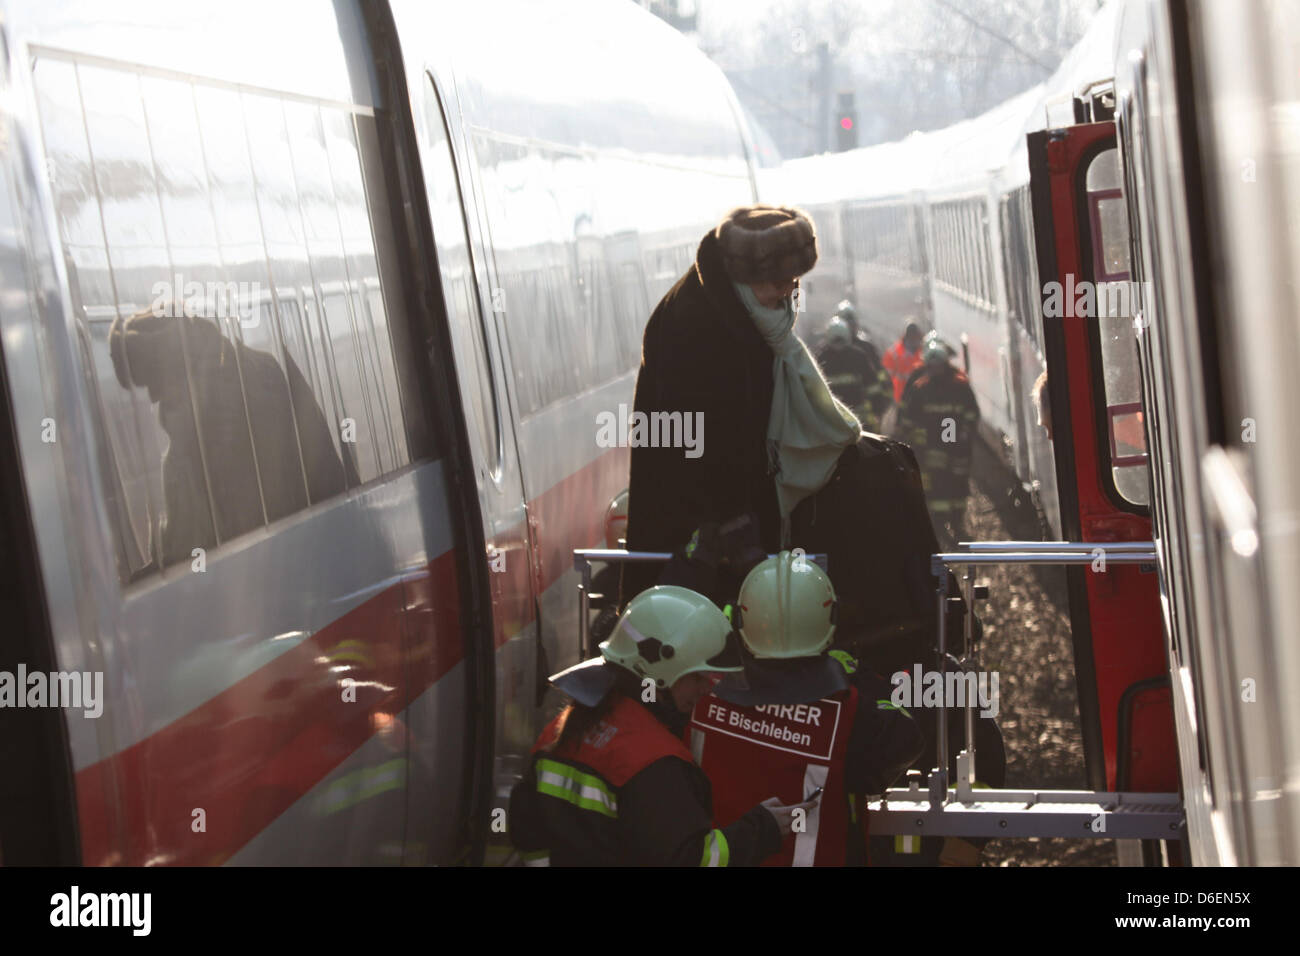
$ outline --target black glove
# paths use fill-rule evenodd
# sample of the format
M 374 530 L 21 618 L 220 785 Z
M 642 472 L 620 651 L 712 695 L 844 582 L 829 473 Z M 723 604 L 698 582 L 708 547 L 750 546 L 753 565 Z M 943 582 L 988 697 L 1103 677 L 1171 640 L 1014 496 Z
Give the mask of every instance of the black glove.
M 716 522 L 706 522 L 692 534 L 690 541 L 683 547 L 675 552 L 658 579 L 658 584 L 684 587 L 705 595 L 715 600 L 719 585 L 719 569 L 722 562 L 722 549 Z

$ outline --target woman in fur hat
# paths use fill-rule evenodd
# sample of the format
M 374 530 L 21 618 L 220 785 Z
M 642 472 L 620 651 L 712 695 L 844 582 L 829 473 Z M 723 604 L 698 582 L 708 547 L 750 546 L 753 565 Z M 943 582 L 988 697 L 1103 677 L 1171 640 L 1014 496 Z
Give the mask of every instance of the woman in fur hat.
M 627 545 L 630 550 L 673 551 L 685 544 L 697 527 L 747 514 L 757 515 L 759 545 L 771 553 L 788 544 L 790 517 L 798 503 L 828 482 L 842 451 L 856 442 L 862 429 L 850 411 L 835 400 L 803 342 L 795 335 L 792 297 L 800 276 L 812 269 L 818 257 L 813 221 L 797 208 L 756 204 L 735 209 L 701 240 L 694 265 L 661 300 L 646 326 L 634 405 L 637 412 L 703 413 L 702 455 L 688 458 L 681 449 L 641 447 L 632 449 Z

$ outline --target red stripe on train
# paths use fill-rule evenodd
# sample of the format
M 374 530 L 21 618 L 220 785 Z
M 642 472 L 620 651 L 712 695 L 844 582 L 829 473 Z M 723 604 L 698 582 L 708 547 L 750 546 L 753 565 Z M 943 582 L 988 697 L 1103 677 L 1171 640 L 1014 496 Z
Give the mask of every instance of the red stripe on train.
M 397 749 L 405 748 L 404 731 L 396 715 L 462 659 L 456 553 L 450 550 L 402 582 L 383 591 L 178 720 L 112 757 L 79 771 L 76 779 L 84 864 L 215 864 L 225 861 L 377 733 L 402 733 Z M 206 832 L 193 832 L 196 810 L 203 810 Z M 411 676 L 403 694 L 403 670 Z
M 540 595 L 573 568 L 572 550 L 577 547 L 604 547 L 604 512 L 610 501 L 628 485 L 629 451 L 625 448 L 614 448 L 565 478 L 530 502 L 528 508 L 537 546 L 534 562 L 536 593 Z M 495 643 L 498 647 L 533 623 L 536 616 L 529 587 L 524 526 L 516 525 L 498 534 L 489 544 L 489 570 L 495 557 L 498 569 L 489 574 L 493 605 Z
M 124 750 L 76 773 L 83 860 L 87 865 L 214 864 L 224 862 L 382 729 L 402 726 L 394 717 L 463 658 L 455 551 L 447 551 L 419 572 L 372 598 L 178 720 Z M 604 508 L 627 483 L 628 449 L 613 449 L 561 481 L 530 503 L 538 546 L 536 563 L 539 593 L 572 568 L 572 548 L 603 544 Z M 505 556 L 490 575 L 496 647 L 521 631 L 535 619 L 523 553 L 524 529 L 519 525 L 498 535 L 489 545 Z M 409 690 L 402 694 L 403 626 L 409 629 Z M 196 809 L 204 811 L 205 832 L 193 832 Z M 343 681 L 354 680 L 355 701 L 344 699 Z
M 573 567 L 572 549 L 584 547 L 604 547 L 605 510 L 614 497 L 627 487 L 631 455 L 627 448 L 615 448 L 605 453 L 583 468 L 566 478 L 538 497 L 530 506 L 530 511 L 536 516 L 539 535 L 539 564 L 542 589 L 548 588 Z

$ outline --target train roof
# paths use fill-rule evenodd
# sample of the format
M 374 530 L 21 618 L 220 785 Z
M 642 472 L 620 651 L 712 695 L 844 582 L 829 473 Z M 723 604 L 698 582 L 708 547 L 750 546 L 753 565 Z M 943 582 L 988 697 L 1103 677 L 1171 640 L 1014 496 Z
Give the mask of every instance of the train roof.
M 732 170 L 734 159 L 746 157 L 733 93 L 720 69 L 680 32 L 635 4 L 582 0 L 539 3 L 526 0 L 502 0 L 488 4 L 449 5 L 428 19 L 457 39 L 447 47 L 454 70 L 462 114 L 468 126 L 490 130 L 497 136 L 544 142 L 577 150 L 622 150 L 636 156 L 691 163 L 723 158 Z M 415 14 L 425 4 L 406 4 L 405 15 Z
M 600 0 L 505 0 L 468 4 L 398 0 L 406 19 L 423 23 L 452 64 L 465 121 L 505 136 L 541 140 L 575 149 L 622 149 L 634 155 L 699 160 L 745 158 L 734 96 L 722 72 L 693 43 L 656 16 L 631 3 L 607 3 Z M 340 0 L 300 0 L 294 3 L 241 0 L 177 3 L 172 0 L 46 0 L 38 4 L 1 2 L 8 35 L 52 55 L 135 64 L 249 89 L 265 89 L 372 107 L 383 107 L 368 53 L 360 7 Z

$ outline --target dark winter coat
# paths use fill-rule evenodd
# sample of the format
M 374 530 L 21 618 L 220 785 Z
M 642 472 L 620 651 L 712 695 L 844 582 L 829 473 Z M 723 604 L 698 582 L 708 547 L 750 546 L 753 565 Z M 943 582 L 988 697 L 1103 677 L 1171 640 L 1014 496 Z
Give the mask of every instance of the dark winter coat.
M 749 511 L 758 514 L 762 546 L 772 553 L 779 546 L 780 520 L 773 476 L 768 471 L 766 436 L 772 398 L 774 357 L 736 293 L 723 266 L 718 242 L 711 231 L 699 244 L 695 263 L 662 299 L 646 325 L 633 409 L 639 412 L 703 412 L 703 452 L 699 458 L 687 458 L 682 448 L 632 448 L 627 543 L 629 550 L 673 551 L 685 544 L 695 528 L 708 521 L 722 522 Z M 644 585 L 652 582 L 656 571 L 650 568 Z

